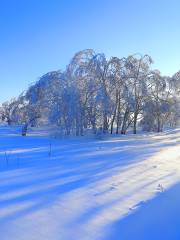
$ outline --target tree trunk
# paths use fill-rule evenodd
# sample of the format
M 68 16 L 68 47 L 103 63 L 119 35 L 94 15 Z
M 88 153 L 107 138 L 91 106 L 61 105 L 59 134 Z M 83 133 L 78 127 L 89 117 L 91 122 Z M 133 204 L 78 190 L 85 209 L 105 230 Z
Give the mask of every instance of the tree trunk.
M 112 135 L 113 131 L 114 119 L 115 119 L 114 116 L 111 122 L 111 133 Z
M 127 127 L 126 126 L 129 113 L 129 111 L 127 108 L 126 111 L 125 110 L 123 121 L 121 130 L 121 134 L 126 134 Z
M 12 123 L 11 119 L 9 117 L 7 120 L 8 125 L 9 127 Z
M 117 116 L 116 120 L 117 118 L 116 123 L 117 123 L 116 130 L 116 134 L 120 133 L 119 132 L 120 122 L 120 110 L 121 106 L 120 95 L 120 91 L 118 94 L 118 101 L 117 112 Z
M 27 134 L 28 126 L 27 122 L 22 128 L 22 136 L 26 136 Z
M 116 108 L 117 108 L 116 106 L 114 112 L 113 117 L 111 123 L 111 135 L 113 133 L 113 129 L 114 123 L 116 116 Z
M 134 113 L 134 117 L 133 126 L 133 133 L 136 134 L 137 132 L 137 115 L 138 117 L 137 113 Z
M 109 128 L 108 124 L 107 115 L 105 112 L 103 119 L 103 133 L 106 133 L 108 130 L 108 126 Z
M 157 124 L 158 124 L 157 128 L 157 132 L 161 132 L 161 122 L 159 117 L 158 116 L 158 120 Z

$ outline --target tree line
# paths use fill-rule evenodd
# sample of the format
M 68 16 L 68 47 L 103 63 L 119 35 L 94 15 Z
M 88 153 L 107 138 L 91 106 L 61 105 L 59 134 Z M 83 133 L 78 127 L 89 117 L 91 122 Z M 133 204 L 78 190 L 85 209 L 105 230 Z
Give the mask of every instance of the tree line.
M 25 136 L 28 126 L 51 125 L 57 125 L 64 135 L 68 135 L 72 134 L 79 135 L 83 135 L 85 131 L 90 129 L 94 133 L 98 132 L 107 133 L 126 134 L 128 129 L 132 129 L 135 135 L 138 127 L 146 131 L 152 131 L 161 132 L 165 126 L 173 127 L 178 125 L 180 118 L 180 71 L 171 76 L 162 76 L 159 70 L 153 70 L 152 65 L 153 61 L 149 55 L 134 54 L 125 58 L 112 57 L 108 60 L 103 53 L 96 53 L 91 49 L 87 49 L 76 53 L 64 71 L 52 71 L 42 76 L 37 82 L 33 84 L 24 92 L 16 98 L 2 104 L 0 111 L 1 121 L 5 121 L 8 125 L 17 124 L 23 124 L 23 130 Z

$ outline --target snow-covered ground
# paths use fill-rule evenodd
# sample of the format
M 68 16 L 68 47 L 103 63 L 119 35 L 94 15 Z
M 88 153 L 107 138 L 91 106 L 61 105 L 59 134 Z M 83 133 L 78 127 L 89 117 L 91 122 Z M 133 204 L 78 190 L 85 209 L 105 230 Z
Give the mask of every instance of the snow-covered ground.
M 126 240 L 180 240 L 180 234 L 180 129 L 170 130 L 160 134 L 146 134 L 121 136 L 103 139 L 93 139 L 77 138 L 56 140 L 43 136 L 35 136 L 35 134 L 25 137 L 20 137 L 18 128 L 0 127 L 0 240 L 7 240 Z

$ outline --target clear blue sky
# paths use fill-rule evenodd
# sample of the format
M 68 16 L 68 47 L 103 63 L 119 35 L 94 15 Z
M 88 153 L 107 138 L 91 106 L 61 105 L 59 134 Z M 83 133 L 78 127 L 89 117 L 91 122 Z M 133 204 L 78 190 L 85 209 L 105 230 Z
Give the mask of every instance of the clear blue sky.
M 98 52 L 103 52 L 108 56 L 126 56 L 130 54 L 138 52 L 150 54 L 155 62 L 154 67 L 160 69 L 163 74 L 171 75 L 180 69 L 180 0 L 0 0 L 0 102 L 4 101 L 14 96 L 17 96 L 21 91 L 26 89 L 29 84 L 35 81 L 43 74 L 52 70 L 62 69 L 63 70 L 76 51 L 88 48 L 92 48 Z

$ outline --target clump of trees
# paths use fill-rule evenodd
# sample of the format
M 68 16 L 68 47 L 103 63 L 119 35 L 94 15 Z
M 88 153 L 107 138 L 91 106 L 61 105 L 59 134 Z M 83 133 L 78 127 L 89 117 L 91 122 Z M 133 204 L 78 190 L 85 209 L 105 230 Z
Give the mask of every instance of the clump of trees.
M 152 60 L 150 56 L 137 54 L 129 56 L 125 58 L 112 57 L 108 60 L 103 53 L 96 53 L 90 49 L 86 49 L 75 54 L 65 71 L 56 71 L 50 72 L 42 76 L 36 83 L 31 86 L 22 94 L 17 98 L 2 104 L 0 111 L 1 119 L 9 124 L 24 124 L 23 135 L 26 135 L 27 127 L 45 124 L 56 125 L 60 128 L 64 134 L 68 135 L 72 134 L 83 135 L 86 129 L 91 129 L 95 134 L 98 131 L 120 134 L 125 134 L 130 127 L 136 135 L 137 127 L 141 127 L 143 130 L 161 132 L 165 126 L 177 126 L 180 118 L 180 71 L 171 77 L 166 76 L 162 76 L 160 72 L 151 68 Z

